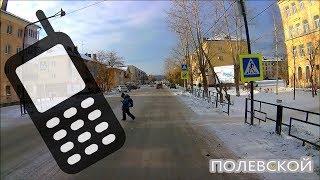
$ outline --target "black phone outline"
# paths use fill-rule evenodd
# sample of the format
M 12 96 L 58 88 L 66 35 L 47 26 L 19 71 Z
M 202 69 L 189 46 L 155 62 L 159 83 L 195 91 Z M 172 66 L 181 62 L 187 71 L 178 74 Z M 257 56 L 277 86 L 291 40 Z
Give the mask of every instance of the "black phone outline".
M 48 148 L 61 170 L 67 173 L 72 174 L 79 172 L 102 159 L 112 153 L 120 149 L 124 144 L 126 137 L 125 133 L 118 120 L 114 114 L 111 108 L 87 67 L 69 36 L 67 34 L 60 32 L 52 32 L 42 39 L 30 46 L 9 58 L 5 65 L 5 73 L 10 82 L 20 99 L 25 98 L 25 107 L 30 117 Z M 63 117 L 63 111 L 67 109 L 62 107 L 59 110 L 58 105 L 65 104 L 69 107 L 79 107 L 82 100 L 86 99 L 88 93 L 92 95 L 89 97 L 94 97 L 95 102 L 106 105 L 107 106 L 99 109 L 105 109 L 108 116 L 108 121 L 109 126 L 107 130 L 113 127 L 113 133 L 116 137 L 112 147 L 105 148 L 105 151 L 100 151 L 99 147 L 97 154 L 87 156 L 96 156 L 90 159 L 84 164 L 68 165 L 65 158 L 59 157 L 59 154 L 65 154 L 60 151 L 60 146 L 65 143 L 67 139 L 62 141 L 49 141 L 49 138 L 53 139 L 52 136 L 52 131 L 56 132 L 57 128 L 50 129 L 46 128 L 46 122 L 53 117 L 52 114 L 60 113 L 58 117 Z M 30 97 L 16 73 L 16 68 L 29 61 L 58 44 L 63 46 L 72 62 L 86 85 L 84 89 L 65 100 L 42 113 L 38 111 Z M 66 125 L 70 126 L 70 121 L 62 119 L 58 126 L 68 127 Z M 91 124 L 90 126 L 84 124 L 84 127 L 94 129 L 95 125 Z M 78 111 L 78 116 L 82 114 L 87 114 L 87 111 Z M 71 129 L 67 133 L 76 134 Z M 83 94 L 85 98 L 77 99 Z M 83 144 L 79 147 L 86 147 L 88 146 Z M 89 142 L 94 141 L 92 137 Z M 96 97 L 100 97 L 102 99 L 96 99 Z M 67 104 L 73 104 L 70 106 Z M 75 142 L 78 144 L 81 142 Z M 75 136 L 70 135 L 74 138 Z M 51 133 L 46 133 L 48 131 Z

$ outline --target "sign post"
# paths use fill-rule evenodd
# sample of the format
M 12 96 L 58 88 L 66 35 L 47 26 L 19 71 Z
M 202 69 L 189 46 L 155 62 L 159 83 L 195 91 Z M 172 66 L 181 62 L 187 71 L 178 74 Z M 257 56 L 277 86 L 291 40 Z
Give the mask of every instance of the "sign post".
M 240 67 L 240 72 L 241 82 L 250 82 L 251 104 L 251 111 L 250 109 L 251 116 L 250 120 L 251 120 L 250 124 L 253 125 L 254 108 L 253 103 L 253 91 L 254 87 L 253 86 L 253 82 L 256 81 L 263 80 L 263 76 L 262 59 L 262 55 L 260 54 L 241 54 L 243 55 L 239 55 Z
M 185 80 L 184 81 L 184 85 L 186 90 L 187 90 L 187 82 L 186 82 L 189 78 L 189 73 L 188 69 L 187 64 L 181 64 L 181 79 Z

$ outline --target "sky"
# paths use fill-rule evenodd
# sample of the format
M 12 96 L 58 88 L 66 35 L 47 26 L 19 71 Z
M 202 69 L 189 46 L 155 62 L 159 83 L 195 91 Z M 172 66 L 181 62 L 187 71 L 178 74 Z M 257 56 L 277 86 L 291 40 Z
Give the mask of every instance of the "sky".
M 62 8 L 67 14 L 66 16 L 49 19 L 55 31 L 60 31 L 69 35 L 81 53 L 94 53 L 100 50 L 114 50 L 118 52 L 120 56 L 125 57 L 125 63 L 129 65 L 134 65 L 143 70 L 149 74 L 163 74 L 164 59 L 169 56 L 171 49 L 176 46 L 177 42 L 176 35 L 170 30 L 166 21 L 166 12 L 171 6 L 170 1 L 106 1 L 98 3 L 95 1 L 19 1 L 9 0 L 7 11 L 30 21 L 37 21 L 35 12 L 40 9 L 44 11 L 47 16 L 51 16 L 57 12 Z M 273 37 L 264 32 L 272 32 L 273 29 L 270 11 L 266 11 L 253 21 L 249 23 L 250 33 L 251 39 L 253 40 L 265 34 L 265 37 L 252 44 L 252 49 L 256 51 L 271 55 L 270 43 Z M 261 11 L 274 1 L 273 0 L 261 1 L 248 1 L 247 6 L 249 17 L 254 15 Z M 46 36 L 45 32 L 40 29 L 40 38 Z M 93 5 L 87 8 L 80 9 L 89 5 Z M 72 11 L 82 9 L 75 12 Z

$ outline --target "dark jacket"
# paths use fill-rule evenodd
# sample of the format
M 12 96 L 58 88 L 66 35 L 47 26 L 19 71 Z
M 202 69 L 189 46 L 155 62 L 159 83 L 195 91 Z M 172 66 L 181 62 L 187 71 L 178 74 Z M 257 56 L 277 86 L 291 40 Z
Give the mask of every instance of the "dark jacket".
M 134 105 L 133 104 L 132 100 L 129 95 L 125 95 L 123 100 L 122 103 L 122 108 L 124 109 L 128 109 L 129 107 L 133 107 L 130 105 Z

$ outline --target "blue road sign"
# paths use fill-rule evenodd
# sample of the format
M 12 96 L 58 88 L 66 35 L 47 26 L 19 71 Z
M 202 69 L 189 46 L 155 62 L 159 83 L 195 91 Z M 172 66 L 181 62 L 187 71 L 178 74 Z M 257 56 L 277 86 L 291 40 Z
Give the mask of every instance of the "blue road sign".
M 185 71 L 186 69 L 187 71 L 187 64 L 181 64 L 181 70 Z
M 241 81 L 244 82 L 256 81 L 263 80 L 262 63 L 262 55 L 260 54 L 245 54 L 243 55 L 239 55 L 240 63 L 240 67 Z
M 259 59 L 257 58 L 243 58 L 243 62 L 244 76 L 245 78 L 252 77 L 258 77 L 260 76 L 259 65 L 260 67 L 259 63 Z

